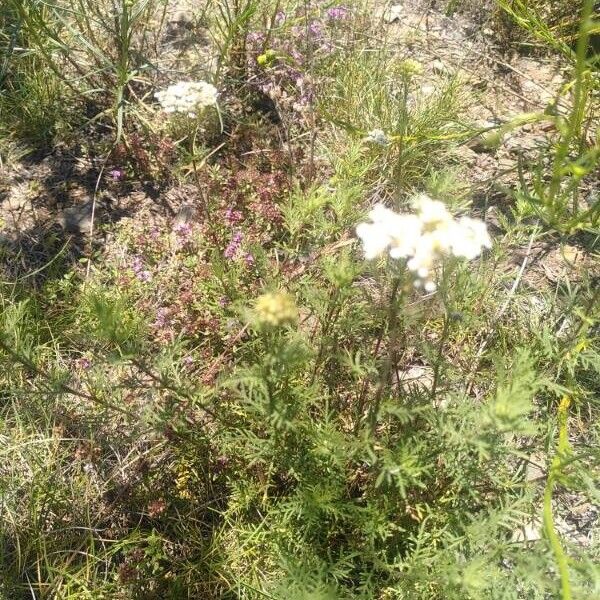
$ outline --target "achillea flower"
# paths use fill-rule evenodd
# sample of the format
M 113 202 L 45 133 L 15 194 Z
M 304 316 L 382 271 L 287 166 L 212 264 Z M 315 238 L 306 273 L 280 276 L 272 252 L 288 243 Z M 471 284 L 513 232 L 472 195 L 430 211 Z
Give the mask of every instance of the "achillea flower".
M 423 65 L 420 63 L 412 59 L 406 59 L 400 63 L 401 70 L 404 75 L 411 76 L 420 76 L 423 72 Z
M 461 234 L 460 236 L 455 236 L 452 241 L 452 251 L 454 255 L 470 260 L 474 259 L 480 254 L 481 248 L 490 248 L 492 244 L 486 225 L 483 221 L 464 216 L 460 218 L 458 222 Z
M 365 258 L 372 259 L 387 252 L 391 258 L 397 259 L 401 258 L 406 259 L 406 266 L 413 275 L 415 287 L 431 292 L 437 288 L 431 276 L 437 263 L 445 256 L 453 256 L 470 260 L 478 256 L 484 248 L 490 248 L 492 243 L 485 224 L 479 220 L 468 217 L 462 217 L 457 220 L 451 215 L 444 204 L 421 193 L 413 199 L 414 214 L 398 214 L 378 203 L 369 214 L 371 222 L 359 224 L 356 229 L 357 234 L 363 243 Z
M 164 111 L 168 113 L 181 113 L 186 115 L 191 118 L 195 118 L 197 114 L 207 107 L 216 105 L 217 101 L 218 93 L 217 89 L 211 84 L 204 81 L 192 82 L 186 82 L 182 81 L 170 86 L 166 89 L 155 94 Z
M 265 293 L 256 300 L 254 307 L 254 313 L 257 323 L 264 326 L 278 327 L 287 324 L 292 324 L 296 322 L 298 318 L 298 310 L 293 297 L 289 294 L 284 292 L 277 292 L 273 293 Z

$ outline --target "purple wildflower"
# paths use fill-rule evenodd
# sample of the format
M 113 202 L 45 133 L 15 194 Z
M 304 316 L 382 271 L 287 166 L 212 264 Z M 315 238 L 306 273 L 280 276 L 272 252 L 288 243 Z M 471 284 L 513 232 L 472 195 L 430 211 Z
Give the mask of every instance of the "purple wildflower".
M 225 217 L 228 223 L 232 225 L 239 223 L 243 218 L 242 213 L 238 210 L 236 210 L 230 207 L 226 210 Z
M 161 307 L 157 311 L 155 320 L 153 324 L 154 328 L 160 329 L 166 326 L 168 322 L 168 309 Z
M 143 282 L 148 282 L 152 277 L 151 272 L 144 268 L 144 264 L 142 258 L 136 255 L 133 260 L 132 265 L 132 269 L 137 279 Z
M 300 53 L 297 49 L 294 49 L 290 50 L 290 55 L 297 64 L 302 65 L 304 62 L 304 57 L 301 52 Z
M 116 168 L 109 171 L 109 174 L 113 180 L 118 181 L 122 180 L 124 177 L 124 172 L 121 168 Z
M 252 266 L 255 264 L 255 260 L 253 255 L 249 252 L 244 255 L 244 261 L 246 262 L 247 266 Z
M 179 236 L 185 238 L 189 238 L 192 232 L 192 225 L 184 222 L 174 224 L 173 231 Z
M 84 357 L 81 357 L 75 361 L 77 368 L 85 370 L 89 369 L 91 366 L 91 362 L 88 358 Z
M 264 42 L 265 40 L 265 36 L 263 33 L 259 32 L 250 32 L 247 36 L 247 41 L 252 44 L 254 43 L 259 44 Z
M 175 233 L 178 244 L 182 247 L 190 243 L 193 230 L 192 224 L 188 223 L 181 222 L 174 225 L 173 232 Z
M 194 358 L 190 355 L 186 355 L 188 356 L 183 357 L 182 362 L 186 368 L 192 368 L 194 365 Z
M 322 24 L 318 21 L 312 21 L 309 26 L 309 34 L 310 34 L 316 38 L 321 37 L 323 33 L 323 29 Z
M 137 256 L 133 258 L 132 267 L 132 268 L 135 273 L 143 269 L 143 261 L 141 257 Z
M 224 253 L 225 258 L 229 259 L 233 259 L 237 255 L 238 251 L 241 246 L 243 239 L 243 233 L 238 229 L 234 234 Z
M 349 13 L 349 9 L 345 6 L 339 6 L 337 7 L 332 7 L 327 10 L 327 15 L 330 19 L 335 20 L 343 20 L 347 18 Z

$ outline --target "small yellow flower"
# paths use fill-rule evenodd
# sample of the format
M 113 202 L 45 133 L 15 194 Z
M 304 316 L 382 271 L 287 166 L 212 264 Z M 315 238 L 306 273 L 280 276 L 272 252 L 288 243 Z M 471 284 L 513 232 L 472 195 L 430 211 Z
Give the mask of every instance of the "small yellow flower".
M 414 60 L 410 59 L 406 59 L 400 63 L 401 70 L 404 75 L 409 76 L 420 76 L 423 72 L 423 68 L 422 64 Z
M 289 294 L 284 292 L 276 292 L 272 293 L 265 293 L 257 299 L 254 308 L 254 313 L 258 324 L 276 327 L 288 324 L 292 324 L 296 322 L 298 318 L 298 310 L 293 297 Z
M 266 67 L 271 66 L 277 57 L 277 53 L 274 50 L 270 49 L 265 53 L 260 55 L 257 59 L 257 63 L 262 67 Z
M 188 465 L 183 462 L 178 462 L 174 468 L 175 482 L 176 492 L 179 497 L 183 499 L 191 499 L 192 495 L 189 488 L 192 481 L 193 474 Z

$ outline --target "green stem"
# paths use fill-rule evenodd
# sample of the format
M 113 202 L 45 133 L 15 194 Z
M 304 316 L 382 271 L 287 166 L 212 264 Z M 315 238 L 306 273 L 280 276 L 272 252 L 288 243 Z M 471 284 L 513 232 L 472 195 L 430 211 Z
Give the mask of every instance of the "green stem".
M 558 407 L 559 439 L 556 454 L 553 459 L 549 472 L 544 494 L 543 519 L 544 528 L 557 564 L 561 582 L 561 600 L 572 600 L 568 563 L 568 559 L 554 526 L 552 503 L 552 496 L 555 485 L 564 464 L 564 458 L 569 449 L 567 420 L 570 398 L 565 396 Z
M 389 340 L 388 357 L 383 367 L 380 378 L 379 384 L 376 391 L 374 401 L 369 414 L 369 426 L 372 434 L 374 432 L 379 414 L 381 403 L 385 390 L 389 387 L 390 381 L 397 363 L 398 316 L 398 302 L 397 298 L 401 285 L 401 278 L 397 277 L 393 281 L 388 310 L 388 322 Z
M 46 391 L 50 392 L 57 388 L 62 393 L 69 394 L 86 400 L 108 409 L 114 410 L 131 417 L 131 412 L 119 405 L 114 404 L 99 397 L 94 394 L 87 393 L 79 389 L 76 389 L 65 383 L 60 381 L 56 381 L 51 375 L 38 366 L 29 358 L 11 347 L 9 343 L 0 336 L 0 350 L 2 350 L 17 363 L 21 365 L 32 375 L 39 377 L 45 385 Z
M 450 316 L 446 310 L 444 317 L 443 327 L 438 348 L 438 351 L 434 367 L 433 380 L 431 388 L 431 400 L 434 401 L 438 389 L 441 367 L 445 345 L 447 340 L 450 328 Z
M 585 76 L 587 47 L 590 35 L 589 22 L 592 14 L 594 0 L 587 0 L 583 8 L 576 52 L 575 79 L 573 90 L 573 107 L 565 125 L 566 129 L 557 148 L 554 158 L 551 180 L 548 193 L 548 205 L 550 209 L 552 222 L 556 220 L 557 214 L 564 206 L 558 206 L 563 178 L 563 170 L 568 161 L 570 151 L 573 140 L 580 136 L 581 128 L 588 96 L 584 93 L 584 80 Z M 574 197 L 573 206 L 573 213 L 577 212 L 577 201 Z

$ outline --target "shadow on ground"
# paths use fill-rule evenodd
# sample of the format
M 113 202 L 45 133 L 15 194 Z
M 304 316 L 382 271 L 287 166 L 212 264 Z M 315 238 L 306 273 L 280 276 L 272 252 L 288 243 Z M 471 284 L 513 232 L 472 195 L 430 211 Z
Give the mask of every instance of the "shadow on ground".
M 60 278 L 76 263 L 102 246 L 110 226 L 124 218 L 134 216 L 141 206 L 150 206 L 152 211 L 158 214 L 174 214 L 174 209 L 166 199 L 165 189 L 150 182 L 130 182 L 114 175 L 109 164 L 100 159 L 86 156 L 81 151 L 60 148 L 45 154 L 30 154 L 19 161 L 0 170 L 0 271 L 3 282 L 27 281 L 29 286 L 36 288 L 49 278 Z

